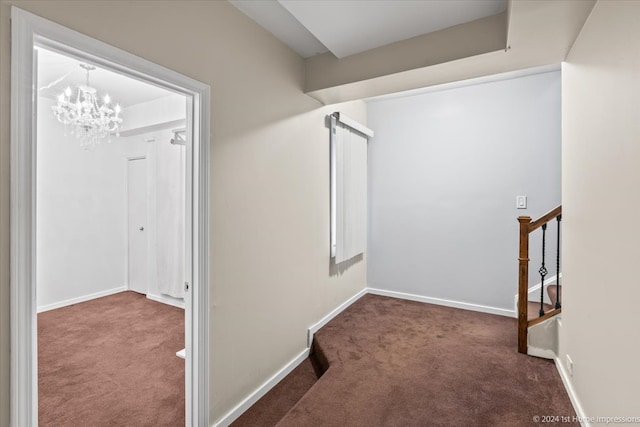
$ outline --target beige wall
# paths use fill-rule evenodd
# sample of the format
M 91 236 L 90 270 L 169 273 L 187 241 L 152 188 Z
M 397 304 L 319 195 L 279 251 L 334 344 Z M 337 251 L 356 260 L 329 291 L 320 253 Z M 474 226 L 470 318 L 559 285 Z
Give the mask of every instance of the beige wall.
M 0 185 L 0 302 L 2 325 L 0 329 L 1 378 L 0 425 L 8 425 L 9 381 L 9 176 L 10 8 L 12 4 L 209 84 L 212 88 L 211 221 L 211 341 L 213 346 L 211 372 L 211 421 L 218 419 L 306 347 L 306 328 L 365 286 L 365 261 L 360 261 L 338 275 L 331 275 L 329 261 L 329 192 L 328 131 L 325 127 L 324 115 L 338 109 L 362 121 L 366 120 L 366 107 L 361 101 L 327 108 L 303 94 L 304 66 L 301 58 L 229 4 L 221 1 L 148 1 L 126 2 L 98 1 L 4 1 L 0 3 L 1 42 Z
M 305 86 L 311 96 L 326 103 L 362 99 L 392 93 L 557 63 L 563 61 L 593 7 L 595 0 L 558 0 L 550 1 L 528 0 L 509 1 L 507 41 L 504 37 L 504 15 L 496 15 L 377 48 L 338 60 L 327 54 L 313 56 L 306 59 L 307 80 Z
M 637 304 L 640 299 L 638 264 L 640 257 L 640 230 L 636 224 L 640 216 L 640 107 L 640 1 L 599 1 L 595 7 L 570 53 L 563 69 L 563 183 L 564 262 L 563 323 L 560 336 L 560 357 L 564 364 L 568 353 L 574 362 L 573 386 L 587 416 L 640 416 L 638 389 L 640 379 Z
M 479 19 L 383 46 L 339 59 L 329 52 L 309 57 L 305 60 L 307 69 L 305 89 L 310 92 L 410 70 L 431 66 L 500 50 L 505 51 L 507 44 L 507 11 L 499 14 Z

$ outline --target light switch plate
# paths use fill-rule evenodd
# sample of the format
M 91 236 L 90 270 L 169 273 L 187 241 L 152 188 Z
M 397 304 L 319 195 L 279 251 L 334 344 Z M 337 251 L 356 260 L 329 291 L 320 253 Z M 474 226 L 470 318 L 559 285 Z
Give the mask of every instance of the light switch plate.
M 516 196 L 516 205 L 517 209 L 526 209 L 527 207 L 527 196 L 523 195 L 520 195 Z

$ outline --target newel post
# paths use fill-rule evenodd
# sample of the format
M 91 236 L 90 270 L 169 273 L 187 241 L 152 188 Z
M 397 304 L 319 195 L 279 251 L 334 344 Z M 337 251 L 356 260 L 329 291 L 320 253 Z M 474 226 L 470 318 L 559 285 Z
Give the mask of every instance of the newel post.
M 528 305 L 528 276 L 529 254 L 529 237 L 531 217 L 527 216 L 520 216 L 518 219 L 520 227 L 519 236 L 519 269 L 518 292 L 518 350 L 520 353 L 527 354 L 527 329 L 528 317 L 527 313 Z

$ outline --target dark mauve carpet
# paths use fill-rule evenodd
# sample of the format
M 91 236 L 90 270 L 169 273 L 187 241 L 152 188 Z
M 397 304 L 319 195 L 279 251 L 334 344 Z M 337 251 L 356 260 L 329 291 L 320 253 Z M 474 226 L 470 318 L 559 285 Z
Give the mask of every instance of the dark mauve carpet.
M 316 382 L 318 378 L 315 372 L 310 359 L 307 358 L 279 383 L 257 402 L 246 412 L 231 424 L 235 427 L 275 426 L 287 413 L 304 395 Z
M 90 426 L 95 427 L 110 426 L 184 426 L 185 418 L 184 360 L 176 357 L 175 352 L 184 348 L 184 310 L 150 300 L 143 295 L 132 292 L 123 292 L 109 296 L 38 314 L 38 349 L 39 425 L 61 427 Z
M 534 421 L 536 416 L 553 415 L 573 418 L 575 413 L 553 362 L 517 353 L 517 335 L 516 320 L 511 318 L 373 295 L 368 294 L 360 299 L 315 334 L 313 360 L 325 371 L 317 381 L 278 422 L 268 415 L 270 406 L 259 401 L 239 419 L 242 426 L 279 427 L 331 426 L 529 426 L 542 424 Z M 268 394 L 262 398 L 272 401 L 273 411 L 283 412 L 285 408 L 274 403 L 286 399 Z M 565 422 L 562 426 L 579 426 L 577 422 Z M 280 387 L 277 393 L 288 393 L 287 387 Z

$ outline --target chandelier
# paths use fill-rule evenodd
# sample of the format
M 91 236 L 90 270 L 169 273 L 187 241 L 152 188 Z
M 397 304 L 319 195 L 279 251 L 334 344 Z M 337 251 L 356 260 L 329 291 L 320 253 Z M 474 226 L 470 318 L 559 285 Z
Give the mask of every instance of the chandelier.
M 110 95 L 106 95 L 102 98 L 103 102 L 100 106 L 96 89 L 89 85 L 89 73 L 96 68 L 87 64 L 79 64 L 86 72 L 86 85 L 78 87 L 76 95 L 72 98 L 72 91 L 69 86 L 57 97 L 57 104 L 52 107 L 54 113 L 59 122 L 71 127 L 71 133 L 80 140 L 80 145 L 87 147 L 91 145 L 98 144 L 115 132 L 119 136 L 118 129 L 123 120 L 119 116 L 121 109 L 120 105 L 115 105 L 112 109 Z

